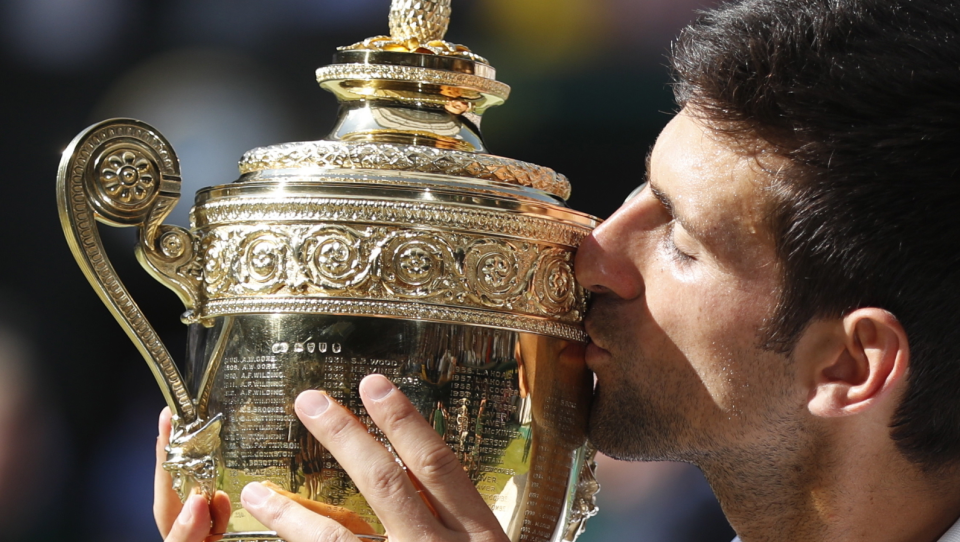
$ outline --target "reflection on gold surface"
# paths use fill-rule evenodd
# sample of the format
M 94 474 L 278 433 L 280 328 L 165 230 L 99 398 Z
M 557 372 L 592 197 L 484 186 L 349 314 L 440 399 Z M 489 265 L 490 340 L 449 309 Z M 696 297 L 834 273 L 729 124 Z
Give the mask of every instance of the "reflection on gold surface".
M 290 406 L 297 395 L 305 389 L 321 389 L 349 408 L 370 427 L 372 434 L 387 445 L 385 437 L 373 426 L 358 397 L 357 386 L 365 374 L 380 373 L 391 378 L 450 445 L 486 501 L 517 540 L 550 540 L 541 524 L 556 525 L 562 516 L 572 473 L 584 438 L 590 377 L 582 361 L 579 344 L 555 338 L 451 324 L 433 324 L 384 319 L 289 315 L 278 316 L 236 316 L 228 338 L 216 337 L 227 345 L 220 360 L 206 360 L 219 366 L 207 416 L 224 416 L 220 454 L 224 465 L 218 488 L 228 493 L 234 506 L 227 535 L 264 529 L 240 507 L 239 493 L 248 482 L 265 480 L 303 500 L 319 502 L 348 510 L 382 535 L 382 525 L 338 463 L 301 425 Z M 215 336 L 226 328 L 219 323 L 211 331 Z

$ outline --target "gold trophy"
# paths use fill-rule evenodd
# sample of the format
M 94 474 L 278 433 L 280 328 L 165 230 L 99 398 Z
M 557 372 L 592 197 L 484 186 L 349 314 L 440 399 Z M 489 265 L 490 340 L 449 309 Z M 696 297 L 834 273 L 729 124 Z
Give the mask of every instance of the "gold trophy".
M 385 530 L 340 465 L 299 423 L 291 405 L 303 389 L 323 389 L 371 426 L 356 392 L 360 378 L 373 372 L 387 375 L 412 401 L 453 450 L 512 540 L 527 542 L 574 540 L 595 510 L 592 453 L 584 443 L 592 379 L 579 354 L 586 337 L 581 325 L 587 297 L 572 275 L 574 250 L 599 220 L 565 207 L 570 188 L 566 178 L 545 167 L 486 154 L 479 130 L 481 114 L 506 100 L 510 87 L 495 80 L 495 69 L 467 48 L 444 41 L 451 0 L 393 0 L 389 18 L 391 34 L 339 49 L 332 65 L 318 69 L 317 80 L 340 100 L 340 118 L 328 139 L 256 148 L 241 157 L 239 180 L 198 192 L 189 230 L 162 223 L 179 198 L 180 174 L 177 157 L 164 137 L 146 123 L 128 119 L 107 120 L 81 132 L 64 153 L 58 177 L 58 203 L 64 232 L 81 269 L 147 360 L 175 417 L 166 465 L 182 498 L 193 492 L 226 491 L 234 507 L 223 539 L 232 542 L 280 541 L 239 506 L 240 490 L 251 481 L 265 481 L 301 502 L 340 509 L 360 536 L 380 541 Z M 116 275 L 104 251 L 95 222 L 139 228 L 138 259 L 148 272 L 182 298 L 189 335 L 185 378 Z

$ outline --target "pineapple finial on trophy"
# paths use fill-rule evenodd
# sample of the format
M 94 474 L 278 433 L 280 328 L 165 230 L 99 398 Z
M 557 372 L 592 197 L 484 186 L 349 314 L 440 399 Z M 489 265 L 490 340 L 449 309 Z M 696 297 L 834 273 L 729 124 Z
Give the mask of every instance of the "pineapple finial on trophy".
M 451 13 L 451 0 L 392 0 L 389 16 L 390 36 L 376 36 L 349 46 L 339 47 L 340 51 L 358 50 L 363 51 L 382 51 L 427 54 L 458 57 L 485 64 L 490 64 L 486 59 L 471 52 L 468 47 L 443 40 L 449 25 Z
M 448 28 L 451 12 L 451 0 L 393 0 L 389 16 L 389 23 L 391 38 L 397 41 L 403 41 L 414 38 L 423 43 L 442 40 Z

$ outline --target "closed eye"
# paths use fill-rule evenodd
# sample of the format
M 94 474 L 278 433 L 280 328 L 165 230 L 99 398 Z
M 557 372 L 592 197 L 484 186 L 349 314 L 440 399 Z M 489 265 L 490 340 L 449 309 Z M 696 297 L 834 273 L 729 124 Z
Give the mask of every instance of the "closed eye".
M 677 220 L 672 220 L 667 227 L 664 237 L 664 244 L 666 249 L 672 258 L 679 264 L 686 264 L 698 260 L 695 256 L 686 252 L 679 248 L 675 241 L 675 229 L 677 224 Z

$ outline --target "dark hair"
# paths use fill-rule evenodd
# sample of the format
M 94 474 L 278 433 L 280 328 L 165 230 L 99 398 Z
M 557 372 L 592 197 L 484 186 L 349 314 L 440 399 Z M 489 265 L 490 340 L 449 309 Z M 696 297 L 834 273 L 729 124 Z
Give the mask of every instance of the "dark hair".
M 779 307 L 763 337 L 769 347 L 787 353 L 812 319 L 839 317 L 859 307 L 881 307 L 896 315 L 908 334 L 911 356 L 907 391 L 892 422 L 891 433 L 902 453 L 928 471 L 960 462 L 960 2 L 947 0 L 749 0 L 708 13 L 682 34 L 672 54 L 677 102 L 694 110 L 719 129 L 757 140 L 789 160 L 789 166 L 775 177 L 775 203 L 769 217 L 784 278 Z

